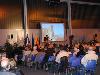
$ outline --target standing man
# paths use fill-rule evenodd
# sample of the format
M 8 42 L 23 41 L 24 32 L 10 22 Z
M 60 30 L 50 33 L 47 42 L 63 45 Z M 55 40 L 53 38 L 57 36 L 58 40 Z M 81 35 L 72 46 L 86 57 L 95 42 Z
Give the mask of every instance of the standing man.
M 30 41 L 29 40 L 28 33 L 25 39 L 25 46 L 27 46 L 28 45 Z
M 48 43 L 49 38 L 48 34 L 47 36 L 46 34 L 46 40 Z

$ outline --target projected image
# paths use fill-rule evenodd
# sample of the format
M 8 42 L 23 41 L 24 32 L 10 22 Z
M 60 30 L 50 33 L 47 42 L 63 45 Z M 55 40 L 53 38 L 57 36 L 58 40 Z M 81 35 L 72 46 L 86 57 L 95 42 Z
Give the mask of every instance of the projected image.
M 42 41 L 44 41 L 44 38 L 47 34 L 48 36 L 50 41 L 64 41 L 64 23 L 41 23 L 42 33 Z

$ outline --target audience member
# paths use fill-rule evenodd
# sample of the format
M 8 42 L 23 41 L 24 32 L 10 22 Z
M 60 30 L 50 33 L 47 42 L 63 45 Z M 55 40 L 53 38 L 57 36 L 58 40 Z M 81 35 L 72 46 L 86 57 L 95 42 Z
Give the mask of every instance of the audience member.
M 79 45 L 79 51 L 76 56 L 79 57 L 77 56 L 85 55 L 86 54 L 84 50 L 84 47 L 81 45 Z
M 89 47 L 89 49 L 86 55 L 82 58 L 81 63 L 82 64 L 85 66 L 86 66 L 88 61 L 91 60 L 96 60 L 97 62 L 98 57 L 99 56 L 97 56 L 95 51 L 93 51 L 93 47 Z
M 61 57 L 65 57 L 63 56 L 70 57 L 68 56 L 72 53 L 68 51 L 70 50 L 65 51 L 67 50 L 59 50 L 61 51 L 57 54 L 55 62 L 56 60 L 57 63 L 61 63 L 60 62 Z

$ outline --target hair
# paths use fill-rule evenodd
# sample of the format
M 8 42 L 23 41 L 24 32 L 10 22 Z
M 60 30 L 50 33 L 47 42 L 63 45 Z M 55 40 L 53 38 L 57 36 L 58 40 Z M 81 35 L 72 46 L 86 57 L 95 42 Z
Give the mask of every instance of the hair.
M 12 58 L 10 59 L 9 60 L 9 64 L 11 69 L 15 67 L 16 65 L 16 63 L 14 59 Z

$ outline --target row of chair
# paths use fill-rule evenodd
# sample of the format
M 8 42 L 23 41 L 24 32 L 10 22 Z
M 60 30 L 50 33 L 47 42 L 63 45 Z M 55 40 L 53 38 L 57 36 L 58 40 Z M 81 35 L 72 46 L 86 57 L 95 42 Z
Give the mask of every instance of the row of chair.
M 81 60 L 83 56 L 75 57 L 77 56 L 70 55 L 69 58 L 65 57 L 65 56 L 61 58 L 60 63 L 55 62 L 55 56 L 50 56 L 48 60 L 49 61 L 45 63 L 43 67 L 44 70 L 48 70 L 48 73 L 52 73 L 51 72 L 55 75 L 57 73 L 60 75 L 62 73 L 66 73 L 66 75 L 70 74 L 73 75 L 81 75 L 90 74 L 94 74 L 96 67 L 96 61 L 94 60 L 88 61 L 87 65 L 86 66 L 85 68 L 81 63 Z M 42 54 L 33 55 L 29 56 L 30 60 L 29 63 L 33 64 L 32 67 L 34 67 L 35 70 L 38 70 L 36 69 L 41 68 L 41 63 L 42 63 L 45 56 L 45 54 L 40 53 Z
M 51 72 L 55 73 L 53 74 L 57 73 L 61 74 L 62 73 L 66 73 L 66 75 L 70 74 L 73 75 L 86 75 L 84 74 L 88 75 L 86 74 L 92 75 L 90 74 L 94 75 L 96 68 L 96 62 L 97 61 L 93 60 L 88 61 L 87 65 L 85 66 L 84 67 L 81 63 L 81 60 L 83 56 L 78 57 L 72 56 L 70 58 L 69 57 L 67 61 L 67 57 L 63 57 L 61 58 L 61 62 L 59 63 L 51 62 L 53 61 L 48 62 L 49 64 L 48 68 L 50 68 L 48 70 Z M 51 68 L 50 66 L 51 64 Z M 52 70 L 53 70 L 54 71 L 52 71 Z M 50 70 L 51 70 L 51 71 L 50 71 Z

